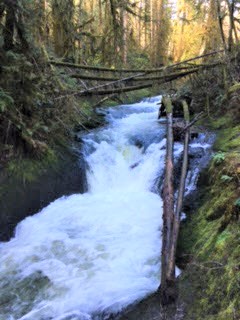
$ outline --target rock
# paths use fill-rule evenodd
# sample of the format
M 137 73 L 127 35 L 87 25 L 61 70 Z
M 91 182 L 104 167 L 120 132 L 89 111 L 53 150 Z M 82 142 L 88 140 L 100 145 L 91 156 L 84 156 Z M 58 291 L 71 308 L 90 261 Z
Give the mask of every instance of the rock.
M 64 195 L 70 195 L 74 193 L 82 193 L 87 191 L 85 163 L 82 157 L 69 150 L 66 147 L 66 150 L 62 150 L 62 157 L 54 167 L 50 165 L 33 181 L 23 181 L 22 177 L 18 177 L 17 175 L 9 175 L 6 169 L 0 171 L 1 192 L 0 197 L 0 223 L 1 227 L 0 232 L 0 241 L 7 241 L 13 236 L 16 225 L 25 218 L 38 212 L 43 208 L 56 199 Z
M 201 158 L 203 156 L 204 152 L 204 148 L 202 147 L 195 147 L 189 146 L 189 157 L 192 158 Z

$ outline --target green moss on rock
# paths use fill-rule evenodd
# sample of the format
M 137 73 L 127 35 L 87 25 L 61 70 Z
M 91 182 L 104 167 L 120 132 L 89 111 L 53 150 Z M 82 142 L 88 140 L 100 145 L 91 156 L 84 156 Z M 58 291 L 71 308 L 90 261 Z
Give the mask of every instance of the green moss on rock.
M 214 149 L 217 151 L 225 151 L 225 159 L 218 166 L 213 160 L 201 181 L 198 203 L 201 203 L 195 212 L 189 212 L 187 220 L 182 225 L 180 235 L 178 253 L 179 257 L 188 261 L 186 268 L 179 282 L 180 294 L 181 298 L 186 304 L 186 320 L 221 320 L 240 319 L 240 301 L 239 297 L 240 287 L 240 227 L 239 212 L 236 202 L 240 195 L 240 156 L 239 152 L 240 140 L 239 136 L 240 126 L 235 127 L 222 130 L 219 134 Z M 221 179 L 224 175 L 233 179 Z
M 43 172 L 50 167 L 54 168 L 57 164 L 58 162 L 58 158 L 56 154 L 53 150 L 49 149 L 48 151 L 41 160 L 37 159 L 29 158 L 16 159 L 10 161 L 7 165 L 7 170 L 9 177 L 13 176 L 18 179 L 23 181 L 23 183 L 35 181 L 39 176 Z

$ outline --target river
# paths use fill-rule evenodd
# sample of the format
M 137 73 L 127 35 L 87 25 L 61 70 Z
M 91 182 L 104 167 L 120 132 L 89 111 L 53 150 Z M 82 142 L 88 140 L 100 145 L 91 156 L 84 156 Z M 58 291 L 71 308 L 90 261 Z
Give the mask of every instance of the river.
M 87 166 L 88 192 L 58 199 L 38 213 L 25 219 L 17 226 L 15 236 L 9 242 L 0 244 L 0 320 L 76 320 L 107 319 L 108 315 L 119 312 L 129 305 L 147 296 L 157 290 L 160 280 L 161 231 L 162 223 L 162 201 L 159 195 L 159 190 L 164 168 L 165 146 L 165 120 L 157 120 L 158 106 L 161 97 L 157 96 L 132 105 L 126 105 L 105 109 L 104 113 L 108 124 L 104 127 L 81 135 L 83 142 L 82 150 Z M 203 137 L 192 143 L 192 148 L 202 148 L 202 156 L 196 158 L 203 159 L 209 152 L 210 144 Z M 188 174 L 188 192 L 193 189 L 200 169 Z M 180 143 L 175 143 L 175 162 L 180 156 L 183 148 Z

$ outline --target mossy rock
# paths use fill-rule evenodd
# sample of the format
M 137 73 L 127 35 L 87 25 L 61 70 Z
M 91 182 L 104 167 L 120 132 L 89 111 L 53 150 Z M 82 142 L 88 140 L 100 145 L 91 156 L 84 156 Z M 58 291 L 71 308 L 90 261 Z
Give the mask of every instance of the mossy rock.
M 54 200 L 64 195 L 69 195 L 73 193 L 81 193 L 85 192 L 87 187 L 86 182 L 86 173 L 84 161 L 80 155 L 74 153 L 72 149 L 64 147 L 40 161 L 27 158 L 12 161 L 5 170 L 0 171 L 0 222 L 1 226 L 0 235 L 0 240 L 4 241 L 9 239 L 13 234 L 15 226 L 24 218 L 37 212 Z
M 240 282 L 240 235 L 239 231 L 240 223 L 238 209 L 235 202 L 240 198 L 239 179 L 239 172 L 240 156 L 239 152 L 240 140 L 238 143 L 240 126 L 232 128 L 224 129 L 218 134 L 215 146 L 216 150 L 225 151 L 224 160 L 218 165 L 212 161 L 209 167 L 204 173 L 205 179 L 201 178 L 202 182 L 199 191 L 198 208 L 188 213 L 187 220 L 181 225 L 180 236 L 178 246 L 178 254 L 179 260 L 184 260 L 187 265 L 179 281 L 180 294 L 180 298 L 186 305 L 186 314 L 184 319 L 189 320 L 220 320 L 240 319 L 240 302 L 239 298 Z M 222 179 L 223 176 L 231 177 L 231 179 Z

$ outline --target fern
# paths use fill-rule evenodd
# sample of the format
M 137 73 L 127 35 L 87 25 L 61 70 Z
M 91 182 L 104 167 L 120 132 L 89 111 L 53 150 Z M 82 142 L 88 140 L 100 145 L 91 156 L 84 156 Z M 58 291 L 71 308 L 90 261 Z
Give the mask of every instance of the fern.
M 240 198 L 239 198 L 235 201 L 234 205 L 238 208 L 240 209 Z
M 220 151 L 221 152 L 217 152 L 213 157 L 214 164 L 218 165 L 222 163 L 223 161 L 224 163 L 225 157 L 225 153 L 224 153 Z
M 227 175 L 222 175 L 221 178 L 222 181 L 225 182 L 229 182 L 233 180 L 233 177 L 231 177 Z

